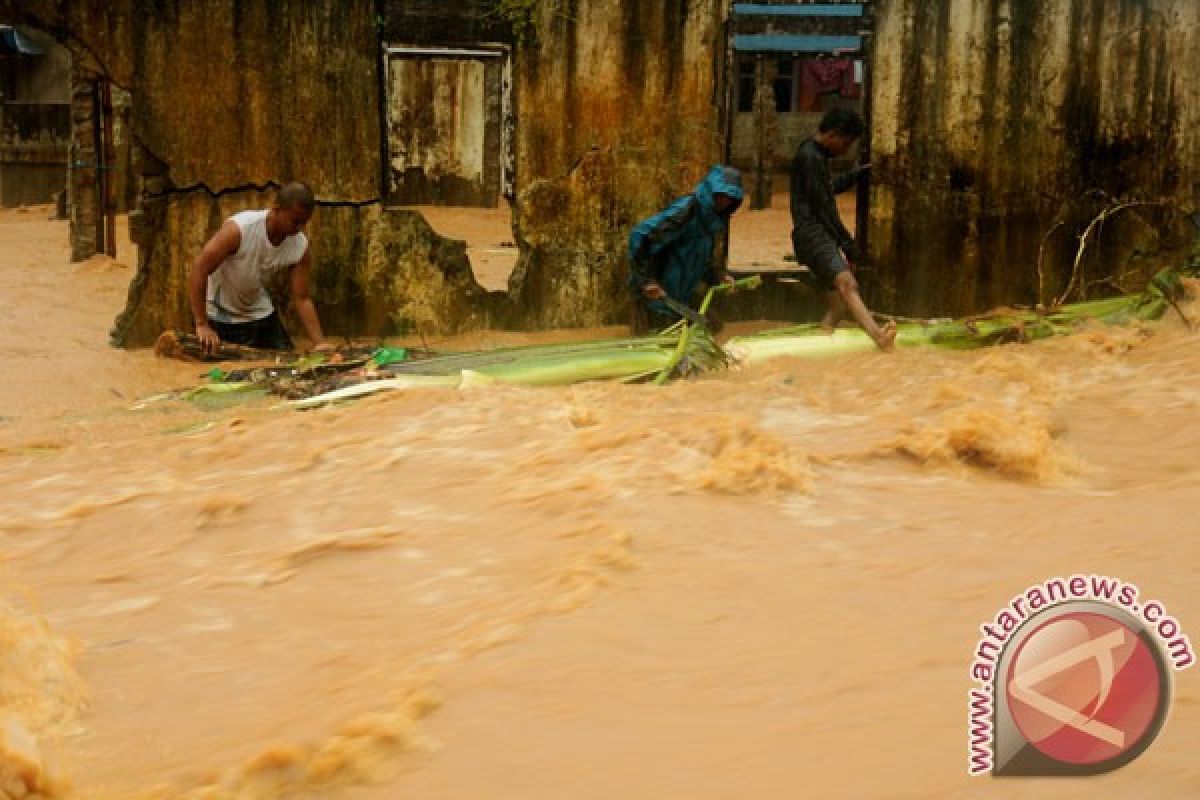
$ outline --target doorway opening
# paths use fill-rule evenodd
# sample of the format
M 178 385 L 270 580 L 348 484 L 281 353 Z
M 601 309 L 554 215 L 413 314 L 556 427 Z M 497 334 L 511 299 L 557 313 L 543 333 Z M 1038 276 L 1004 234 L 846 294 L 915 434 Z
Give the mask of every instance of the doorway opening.
M 799 144 L 816 133 L 823 114 L 837 107 L 860 112 L 868 123 L 868 134 L 845 156 L 831 164 L 835 174 L 869 160 L 870 134 L 871 9 L 868 3 L 805 3 L 781 4 L 734 3 L 730 25 L 728 88 L 727 159 L 746 176 L 747 206 L 730 230 L 729 269 L 736 271 L 801 271 L 792 254 L 789 185 L 789 164 Z M 865 247 L 869 188 L 865 177 L 856 188 L 837 197 L 843 223 Z
M 485 44 L 464 47 L 387 45 L 385 49 L 385 115 L 388 149 L 384 180 L 388 205 L 418 210 L 438 234 L 467 242 L 467 254 L 477 281 L 488 290 L 505 290 L 517 260 L 511 203 L 514 169 L 511 52 L 507 45 Z

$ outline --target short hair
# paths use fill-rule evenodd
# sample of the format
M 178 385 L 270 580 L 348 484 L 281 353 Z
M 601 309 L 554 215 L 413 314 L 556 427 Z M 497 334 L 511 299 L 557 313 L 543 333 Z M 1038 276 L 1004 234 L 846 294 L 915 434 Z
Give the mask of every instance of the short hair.
M 862 116 L 854 110 L 843 108 L 835 108 L 826 113 L 819 124 L 819 132 L 832 132 L 847 137 L 852 140 L 860 139 L 866 132 L 866 124 Z
M 311 188 L 303 182 L 295 181 L 286 184 L 277 192 L 276 207 L 280 209 L 288 209 L 299 207 L 311 212 L 315 207 L 316 200 Z

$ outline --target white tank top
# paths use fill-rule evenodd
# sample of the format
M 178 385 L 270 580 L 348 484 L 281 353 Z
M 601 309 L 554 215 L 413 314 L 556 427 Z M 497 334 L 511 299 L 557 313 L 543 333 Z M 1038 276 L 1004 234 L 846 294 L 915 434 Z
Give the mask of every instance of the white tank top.
M 267 210 L 241 212 L 230 217 L 241 231 L 241 242 L 237 252 L 227 257 L 216 270 L 209 275 L 207 285 L 207 315 L 218 322 L 239 323 L 262 319 L 270 315 L 274 308 L 264 284 L 280 268 L 290 267 L 301 260 L 308 248 L 308 240 L 302 232 L 287 237 L 277 246 L 270 244 L 266 229 Z

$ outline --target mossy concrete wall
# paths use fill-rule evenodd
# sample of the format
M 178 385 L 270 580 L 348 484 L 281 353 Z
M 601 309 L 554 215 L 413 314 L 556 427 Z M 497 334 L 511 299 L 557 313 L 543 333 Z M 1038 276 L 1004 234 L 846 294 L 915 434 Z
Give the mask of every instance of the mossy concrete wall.
M 726 7 L 721 0 L 651 3 L 634 0 L 565 0 L 542 4 L 536 21 L 537 41 L 519 52 L 517 63 L 516 213 L 523 254 L 510 284 L 524 324 L 540 327 L 594 325 L 626 321 L 628 313 L 626 240 L 635 223 L 691 189 L 723 154 L 723 23 Z
M 463 243 L 437 236 L 419 213 L 385 208 L 378 203 L 359 206 L 319 206 L 308 227 L 314 264 L 312 286 L 324 327 L 333 333 L 352 331 L 369 337 L 390 332 L 490 327 L 503 320 L 502 296 L 487 293 L 474 282 Z M 146 264 L 188 264 L 216 228 L 232 214 L 249 209 L 269 207 L 273 194 L 268 191 L 238 191 L 215 198 L 201 190 L 152 200 L 132 219 L 131 232 Z M 139 344 L 153 342 L 160 332 L 189 324 L 185 269 L 141 269 L 130 287 L 127 308 L 117 320 L 116 330 L 123 341 Z M 270 287 L 277 301 L 286 309 L 289 289 L 285 279 Z M 303 330 L 293 318 L 288 327 L 296 331 Z
M 633 224 L 687 191 L 726 152 L 727 0 L 649 3 L 632 0 L 560 0 L 540 3 L 525 36 L 517 37 L 493 0 L 466 0 L 453 6 L 419 0 L 0 0 L 0 15 L 36 26 L 70 46 L 78 70 L 107 78 L 133 92 L 130 128 L 140 197 L 138 277 L 113 337 L 120 344 L 146 344 L 160 328 L 191 326 L 183 285 L 204 238 L 232 211 L 268 203 L 267 183 L 306 178 L 324 202 L 313 225 L 316 302 L 332 334 L 385 334 L 398 319 L 443 332 L 486 325 L 530 327 L 593 325 L 627 320 L 625 241 Z M 1199 4 L 1188 0 L 878 0 L 875 62 L 871 250 L 880 267 L 863 279 L 877 306 L 902 312 L 944 314 L 1037 299 L 1036 260 L 1044 231 L 1063 220 L 1047 244 L 1047 295 L 1062 287 L 1080 230 L 1100 200 L 1073 201 L 1089 189 L 1195 207 L 1200 163 Z M 382 43 L 438 45 L 505 44 L 513 48 L 515 236 L 522 253 L 507 293 L 484 293 L 468 272 L 461 245 L 437 236 L 412 212 L 386 211 Z M 1147 223 L 1125 222 L 1136 230 L 1164 222 L 1147 213 Z
M 124 0 L 62 4 L 46 0 L 0 2 L 0 6 L 65 40 L 90 69 L 133 91 L 132 132 L 144 206 L 138 214 L 139 272 L 113 336 L 119 344 L 146 344 L 160 328 L 191 326 L 183 289 L 190 264 L 204 240 L 230 211 L 268 202 L 258 190 L 268 183 L 303 177 L 322 199 L 359 207 L 321 207 L 313 229 L 317 305 L 333 333 L 368 335 L 386 332 L 383 319 L 422 320 L 430 329 L 453 330 L 485 325 L 536 327 L 598 324 L 626 319 L 625 240 L 633 223 L 690 189 L 722 153 L 723 0 L 655 4 L 577 0 L 541 4 L 531 37 L 518 42 L 491 2 L 466 2 L 458 9 L 371 0 Z M 455 246 L 407 216 L 366 207 L 384 197 L 380 45 L 384 40 L 436 44 L 506 41 L 514 47 L 517 130 L 515 198 L 517 237 L 523 252 L 508 295 L 488 295 L 475 284 Z M 406 276 L 403 281 L 366 279 L 383 273 Z
M 877 8 L 870 247 L 880 265 L 872 291 L 878 305 L 906 313 L 949 314 L 1054 297 L 1069 277 L 1082 228 L 1114 197 L 1165 201 L 1183 208 L 1196 208 L 1200 194 L 1200 2 L 1182 0 L 881 0 Z M 1171 213 L 1148 207 L 1125 224 L 1125 234 L 1107 237 L 1105 258 L 1111 266 L 1132 256 L 1138 229 L 1168 229 Z M 1038 287 L 1037 264 L 1044 234 L 1054 228 L 1045 245 L 1044 286 Z
M 378 196 L 380 181 L 380 125 L 375 0 L 217 0 L 111 0 L 51 5 L 68 9 L 50 20 L 50 32 L 65 31 L 71 44 L 102 73 L 134 93 L 134 135 L 139 144 L 169 168 L 170 183 L 177 188 L 203 184 L 215 191 L 294 176 L 307 178 L 324 198 L 359 201 Z
M 378 14 L 376 0 L 124 0 L 67 3 L 32 0 L 0 5 L 0 11 L 40 27 L 71 47 L 82 75 L 111 81 L 131 91 L 133 100 L 129 123 L 140 203 L 132 218 L 139 264 L 126 307 L 112 332 L 115 344 L 134 346 L 150 344 L 162 329 L 192 327 L 185 289 L 189 269 L 204 242 L 231 212 L 271 205 L 270 187 L 297 178 L 311 183 L 321 203 L 312 225 L 315 299 L 329 333 L 376 336 L 419 325 L 429 330 L 455 330 L 501 323 L 503 304 L 483 291 L 471 276 L 462 243 L 441 238 L 415 213 L 386 211 L 382 204 L 382 131 Z

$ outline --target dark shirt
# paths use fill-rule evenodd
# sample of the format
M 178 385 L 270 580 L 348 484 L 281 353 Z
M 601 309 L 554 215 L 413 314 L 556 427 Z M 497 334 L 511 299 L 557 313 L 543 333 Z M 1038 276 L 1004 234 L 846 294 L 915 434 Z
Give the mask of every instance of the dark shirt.
M 792 161 L 790 177 L 791 211 L 793 222 L 793 239 L 799 243 L 809 242 L 817 246 L 827 246 L 830 241 L 839 248 L 853 247 L 853 237 L 843 224 L 837 209 L 835 195 L 854 186 L 862 170 L 858 167 L 833 179 L 829 164 L 831 154 L 811 137 L 801 144 Z

